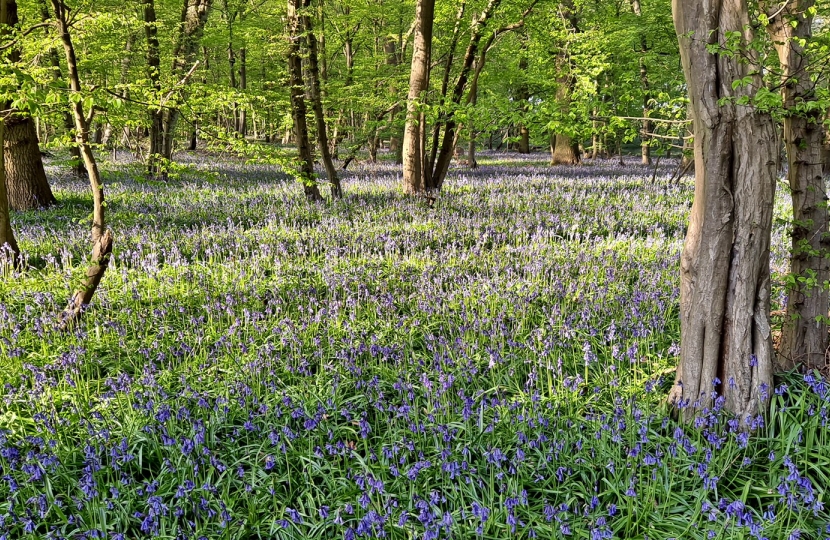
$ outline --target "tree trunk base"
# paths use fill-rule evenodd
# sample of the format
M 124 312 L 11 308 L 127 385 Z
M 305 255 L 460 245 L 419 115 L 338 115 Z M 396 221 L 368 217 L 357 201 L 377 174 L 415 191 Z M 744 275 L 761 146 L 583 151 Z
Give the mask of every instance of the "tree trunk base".
M 60 317 L 59 328 L 64 331 L 72 328 L 80 319 L 86 306 L 90 303 L 109 265 L 113 244 L 113 237 L 111 231 L 107 230 L 97 241 L 93 249 L 92 263 L 88 269 L 85 282 L 75 293 L 69 305 Z

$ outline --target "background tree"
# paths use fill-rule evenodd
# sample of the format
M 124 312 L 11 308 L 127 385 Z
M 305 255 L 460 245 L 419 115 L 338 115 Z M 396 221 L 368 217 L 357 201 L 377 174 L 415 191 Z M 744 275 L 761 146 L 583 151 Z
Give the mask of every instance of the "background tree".
M 46 207 L 56 203 L 45 173 L 38 143 L 38 139 L 33 119 L 30 115 L 19 112 L 12 114 L 8 114 L 5 119 L 5 138 L 3 146 L 6 182 L 10 207 L 15 210 L 25 210 Z M 0 0 L 0 32 L 5 37 L 9 37 L 15 32 L 20 32 L 17 5 L 15 0 Z M 4 62 L 14 65 L 20 61 L 20 48 L 17 44 L 18 36 L 10 38 Z M 4 100 L 0 106 L 5 112 L 16 108 L 12 100 Z
M 783 367 L 791 368 L 798 364 L 817 369 L 825 366 L 830 339 L 827 325 L 830 302 L 830 271 L 827 196 L 822 164 L 823 114 L 815 88 L 817 83 L 809 70 L 810 56 L 807 45 L 812 36 L 815 2 L 811 0 L 794 0 L 781 5 L 777 2 L 765 5 L 766 27 L 779 59 L 783 117 L 783 137 L 788 160 L 787 177 L 792 196 L 793 224 L 787 303 L 779 354 Z

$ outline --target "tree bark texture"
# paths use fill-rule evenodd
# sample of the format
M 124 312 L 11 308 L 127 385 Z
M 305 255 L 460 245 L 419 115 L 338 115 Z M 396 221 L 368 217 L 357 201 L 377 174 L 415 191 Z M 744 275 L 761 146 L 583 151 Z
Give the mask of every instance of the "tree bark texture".
M 7 197 L 11 208 L 20 211 L 47 207 L 56 203 L 46 176 L 39 148 L 36 128 L 32 118 L 11 112 L 5 119 L 5 141 L 3 145 L 5 178 L 8 191 Z M 14 28 L 19 24 L 16 1 L 12 0 L 0 0 L 0 23 Z M 6 59 L 11 65 L 20 61 L 20 50 L 14 46 L 9 52 Z M 7 102 L 0 104 L 3 111 L 8 111 L 12 104 Z
M 76 98 L 70 100 L 75 126 L 76 140 L 87 170 L 93 197 L 93 215 L 91 236 L 93 247 L 92 261 L 87 273 L 87 278 L 81 288 L 76 291 L 69 305 L 62 315 L 60 326 L 64 329 L 71 328 L 78 320 L 82 313 L 83 307 L 89 304 L 109 264 L 113 241 L 112 233 L 106 228 L 104 198 L 104 191 L 96 161 L 89 143 L 89 125 L 83 109 L 82 89 L 78 70 L 76 56 L 67 21 L 67 8 L 63 0 L 51 0 L 65 54 L 70 91 Z
M 40 152 L 34 123 L 31 117 L 22 117 L 15 115 L 6 120 L 5 139 L 4 145 L 5 171 L 9 203 L 12 210 L 21 211 L 49 207 L 57 202 L 52 192 L 46 176 Z
M 826 353 L 830 343 L 827 321 L 830 293 L 825 285 L 830 279 L 830 271 L 827 197 L 822 167 L 823 118 L 818 107 L 804 112 L 803 106 L 815 100 L 814 85 L 807 70 L 809 59 L 801 41 L 812 38 L 812 17 L 808 12 L 815 0 L 794 0 L 782 9 L 778 3 L 767 6 L 766 11 L 771 17 L 767 30 L 778 54 L 783 79 L 782 90 L 784 107 L 783 134 L 788 163 L 788 180 L 792 195 L 793 222 L 790 270 L 792 281 L 789 285 L 786 311 L 779 354 L 780 367 L 788 369 L 800 363 L 810 369 L 824 368 L 826 362 Z
M 161 101 L 160 46 L 158 38 L 157 21 L 154 0 L 143 0 L 143 12 L 145 36 L 147 43 L 147 65 L 149 78 L 157 99 Z M 164 141 L 163 135 L 165 110 L 161 106 L 157 107 L 153 106 L 150 111 L 150 124 L 149 147 L 147 170 L 148 175 L 154 177 L 163 177 L 165 168 L 163 151 Z
M 550 139 L 551 165 L 558 165 L 563 164 L 572 165 L 580 163 L 580 156 L 579 145 L 566 135 L 556 134 L 551 134 Z
M 562 52 L 557 59 L 561 74 L 557 82 L 556 100 L 563 116 L 567 113 L 570 106 L 571 96 L 575 82 L 571 67 L 571 59 L 567 52 L 567 48 L 563 47 Z M 551 165 L 567 164 L 571 165 L 580 163 L 580 155 L 578 142 L 572 140 L 570 136 L 553 132 L 550 137 Z M 579 32 L 577 11 L 573 0 L 566 0 L 559 3 L 559 10 L 566 28 L 570 31 Z
M 695 416 L 698 407 L 711 408 L 716 395 L 723 396 L 725 409 L 735 414 L 745 427 L 750 418 L 764 410 L 772 391 L 772 346 L 769 315 L 770 291 L 769 252 L 775 184 L 775 131 L 771 116 L 752 107 L 736 105 L 732 99 L 751 96 L 762 83 L 752 63 L 758 61 L 754 52 L 745 46 L 753 39 L 745 0 L 673 0 L 673 14 L 694 122 L 695 192 L 688 231 L 681 258 L 681 286 L 680 290 L 681 350 L 676 382 L 669 397 L 687 420 Z M 741 54 L 712 54 L 706 46 L 724 45 L 729 32 L 741 36 Z M 733 89 L 732 82 L 750 76 L 754 84 Z
M 298 151 L 299 163 L 298 178 L 303 185 L 305 195 L 309 201 L 317 201 L 322 200 L 314 174 L 312 153 L 309 138 L 306 118 L 307 110 L 305 100 L 305 90 L 301 51 L 301 45 L 303 37 L 303 30 L 300 12 L 304 6 L 304 0 L 288 0 L 289 41 L 288 60 L 288 66 L 291 89 L 291 105 L 294 129 L 294 136 Z
M 481 39 L 488 23 L 502 0 L 489 0 L 484 9 L 475 21 L 471 30 L 470 40 L 466 50 L 459 75 L 450 98 L 450 103 L 453 108 L 460 105 L 466 86 L 469 77 L 479 49 Z M 430 189 L 440 190 L 446 177 L 453 154 L 456 141 L 456 133 L 457 123 L 452 109 L 447 113 L 444 125 L 444 132 L 440 150 L 434 168 L 429 176 L 430 182 Z
M 305 9 L 301 17 L 302 28 L 306 39 L 308 51 L 308 68 L 309 76 L 308 87 L 311 98 L 316 125 L 318 147 L 331 187 L 332 197 L 337 198 L 342 198 L 342 188 L 330 152 L 326 124 L 322 102 L 322 96 L 319 72 L 317 39 L 313 31 L 313 23 L 308 11 L 310 0 L 303 0 Z
M 425 190 L 423 175 L 424 164 L 423 117 L 421 106 L 428 87 L 434 15 L 435 0 L 416 0 L 416 18 L 412 59 L 409 83 L 410 87 L 407 100 L 407 108 L 403 142 L 403 179 L 404 189 L 407 194 L 418 194 Z
M 3 153 L 0 158 L 3 162 L 0 166 L 0 252 L 10 248 L 14 260 L 19 260 L 20 251 L 11 226 L 9 202 L 7 195 L 7 190 L 5 168 L 5 158 Z M 4 120 L 0 119 L 0 143 L 4 143 L 5 125 Z

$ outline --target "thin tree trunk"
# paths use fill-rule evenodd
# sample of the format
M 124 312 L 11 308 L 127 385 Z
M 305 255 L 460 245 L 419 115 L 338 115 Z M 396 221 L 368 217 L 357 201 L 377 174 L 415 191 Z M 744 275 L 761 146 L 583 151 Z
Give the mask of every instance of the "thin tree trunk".
M 459 3 L 451 41 L 448 51 L 442 81 L 440 99 L 445 108 L 448 104 L 446 102 L 450 76 L 452 69 L 453 61 L 460 34 L 461 26 L 466 7 L 466 0 L 461 0 Z M 449 115 L 447 112 L 442 111 L 439 115 L 439 119 L 433 127 L 432 139 L 432 143 L 430 147 L 430 155 L 423 172 L 425 185 L 429 189 L 435 186 L 431 179 L 437 157 L 440 141 L 441 130 Z
M 687 421 L 699 413 L 699 408 L 712 408 L 715 396 L 722 395 L 725 409 L 736 415 L 745 427 L 766 408 L 772 389 L 772 345 L 769 314 L 770 292 L 769 254 L 775 184 L 775 132 L 770 115 L 751 107 L 738 106 L 731 99 L 751 98 L 761 84 L 756 53 L 746 46 L 754 40 L 745 2 L 706 2 L 675 0 L 672 8 L 694 121 L 694 141 L 696 172 L 694 201 L 681 261 L 680 313 L 681 323 L 681 350 L 676 382 L 669 399 L 680 408 Z M 723 45 L 732 34 L 740 37 L 741 55 L 715 54 L 708 52 L 711 46 Z M 751 76 L 752 85 L 733 88 L 731 83 Z
M 451 97 L 452 106 L 460 105 L 468 78 L 477 54 L 483 33 L 494 12 L 500 4 L 501 0 L 490 0 L 474 24 L 471 33 L 470 41 L 466 50 L 461 69 Z M 434 169 L 429 177 L 431 181 L 431 189 L 440 190 L 446 177 L 452 157 L 456 139 L 455 132 L 457 125 L 454 114 L 451 110 L 445 123 L 442 145 Z
M 154 101 L 161 101 L 160 62 L 160 46 L 157 33 L 157 19 L 154 0 L 143 0 L 143 16 L 147 49 L 147 57 L 148 75 L 155 94 Z M 147 174 L 152 177 L 163 178 L 165 169 L 163 151 L 164 139 L 163 135 L 164 123 L 164 109 L 160 106 L 150 109 L 150 121 L 149 150 L 147 168 Z
M 783 78 L 782 90 L 784 105 L 783 135 L 788 161 L 788 181 L 792 192 L 793 222 L 790 273 L 793 279 L 789 288 L 779 356 L 781 367 L 788 369 L 800 364 L 810 369 L 820 369 L 826 365 L 826 353 L 830 344 L 827 321 L 830 293 L 826 285 L 830 277 L 830 270 L 827 197 L 822 169 L 822 117 L 818 107 L 802 113 L 805 104 L 815 103 L 814 84 L 807 70 L 809 59 L 803 43 L 812 37 L 812 16 L 810 12 L 815 0 L 794 0 L 782 9 L 778 3 L 766 6 L 770 18 L 767 30 L 777 51 Z
M 303 0 L 288 0 L 289 41 L 288 62 L 291 90 L 291 105 L 294 128 L 294 134 L 298 151 L 299 163 L 298 180 L 303 184 L 305 196 L 311 201 L 317 201 L 322 200 L 314 174 L 313 161 L 306 120 L 305 87 L 303 80 L 303 72 L 301 50 L 301 45 L 303 29 L 299 11 L 303 8 Z
M 402 157 L 401 134 L 399 128 L 395 125 L 396 119 L 401 110 L 401 106 L 397 105 L 389 112 L 389 125 L 391 126 L 390 149 L 394 155 L 396 164 L 402 164 Z M 393 37 L 388 37 L 384 43 L 384 50 L 386 57 L 386 64 L 395 67 L 399 65 L 399 58 L 397 48 L 397 44 Z M 393 83 L 389 91 L 392 96 L 397 95 L 397 89 Z
M 516 97 L 520 105 L 521 114 L 526 114 L 529 110 L 529 101 L 530 97 L 526 79 L 528 67 L 527 48 L 526 39 L 522 45 L 521 55 L 518 67 L 522 78 L 517 88 Z M 519 131 L 518 152 L 522 154 L 530 154 L 530 145 L 529 130 L 526 124 L 523 120 L 519 127 Z
M 407 194 L 419 194 L 425 190 L 423 171 L 425 166 L 424 159 L 424 150 L 422 142 L 423 125 L 421 107 L 428 87 L 434 15 L 435 0 L 416 0 L 416 21 L 410 77 L 410 88 L 407 101 L 407 112 L 403 143 L 403 179 L 404 189 Z
M 320 153 L 331 187 L 332 197 L 337 198 L 342 198 L 342 189 L 329 149 L 326 123 L 322 103 L 322 96 L 319 75 L 317 41 L 313 31 L 312 20 L 307 11 L 311 0 L 302 0 L 306 10 L 301 17 L 302 25 L 308 48 L 308 69 L 310 77 L 308 88 L 311 96 L 313 110 L 316 122 L 317 140 Z
M 3 145 L 5 182 L 8 190 L 7 195 L 10 207 L 15 210 L 27 210 L 47 207 L 56 203 L 46 176 L 39 148 L 37 134 L 33 118 L 16 113 L 6 114 L 5 120 L 5 140 Z M 19 24 L 16 4 L 14 0 L 0 0 L 0 25 L 13 28 Z M 11 65 L 20 61 L 20 50 L 14 46 L 9 52 L 6 59 Z M 0 103 L 3 111 L 10 111 L 11 102 Z M 0 30 L 0 35 L 5 34 L 6 30 Z
M 80 151 L 74 143 L 69 146 L 73 175 L 78 178 L 83 178 L 86 173 Z M 62 84 L 64 80 L 61 68 L 60 59 L 61 55 L 57 48 L 51 47 L 48 54 L 52 68 L 52 78 L 54 82 Z M 66 109 L 62 114 L 63 125 L 70 137 L 74 140 L 74 123 L 71 113 Z M 48 0 L 39 0 L 42 22 L 48 22 L 52 20 Z
M 240 48 L 239 55 L 240 66 L 239 71 L 239 89 L 244 93 L 247 88 L 247 52 L 244 46 Z M 242 137 L 245 137 L 247 133 L 247 111 L 244 106 L 239 109 L 237 131 Z
M 639 37 L 640 41 L 640 57 L 638 58 L 640 79 L 643 93 L 643 117 L 648 119 L 650 112 L 649 100 L 650 98 L 650 86 L 647 67 L 645 61 L 645 56 L 648 50 L 645 32 L 641 32 Z M 650 146 L 650 134 L 653 126 L 649 120 L 642 120 L 641 147 L 641 159 L 643 165 L 651 165 Z M 633 12 L 638 18 L 642 18 L 642 13 L 640 0 L 631 0 L 631 7 Z
M 75 293 L 69 305 L 61 317 L 61 327 L 65 329 L 73 326 L 78 320 L 84 307 L 89 304 L 109 264 L 113 241 L 112 233 L 106 227 L 104 208 L 104 192 L 96 162 L 89 141 L 89 125 L 84 113 L 80 79 L 78 72 L 76 57 L 67 22 L 67 9 L 62 0 L 51 0 L 58 24 L 67 64 L 70 91 L 77 99 L 70 99 L 76 131 L 76 139 L 89 176 L 94 205 L 91 237 L 93 246 L 92 263 L 88 269 L 85 282 Z
M 173 140 L 180 113 L 177 104 L 186 95 L 187 75 L 194 64 L 197 50 L 211 8 L 212 0 L 184 0 L 179 33 L 173 56 L 172 72 L 175 80 L 179 81 L 176 87 L 165 98 L 165 107 L 160 108 L 160 135 L 160 156 L 165 161 L 172 161 L 173 147 Z

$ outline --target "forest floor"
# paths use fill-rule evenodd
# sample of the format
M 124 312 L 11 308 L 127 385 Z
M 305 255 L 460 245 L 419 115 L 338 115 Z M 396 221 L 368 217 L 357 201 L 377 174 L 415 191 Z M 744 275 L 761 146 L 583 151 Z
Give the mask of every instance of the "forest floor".
M 455 167 L 435 207 L 402 196 L 398 166 L 358 163 L 344 180 L 345 200 L 318 204 L 305 202 L 298 184 L 272 168 L 196 155 L 167 183 L 146 181 L 136 163 L 104 163 L 108 212 L 116 243 L 113 262 L 82 324 L 70 334 L 55 330 L 56 318 L 85 270 L 91 203 L 86 182 L 66 178 L 58 165 L 49 168 L 59 207 L 12 216 L 29 269 L 0 274 L 0 539 L 289 538 L 621 538 L 809 539 L 830 537 L 830 513 L 825 505 L 830 484 L 829 395 L 825 381 L 814 375 L 786 374 L 776 384 L 772 411 L 749 436 L 716 407 L 690 426 L 676 424 L 664 403 L 678 353 L 678 264 L 692 193 L 690 181 L 668 182 L 678 164 L 669 162 L 657 169 L 613 161 L 549 168 L 545 156 L 483 154 L 478 170 Z M 774 309 L 780 309 L 786 266 L 787 197 L 782 193 L 777 204 L 773 243 Z

